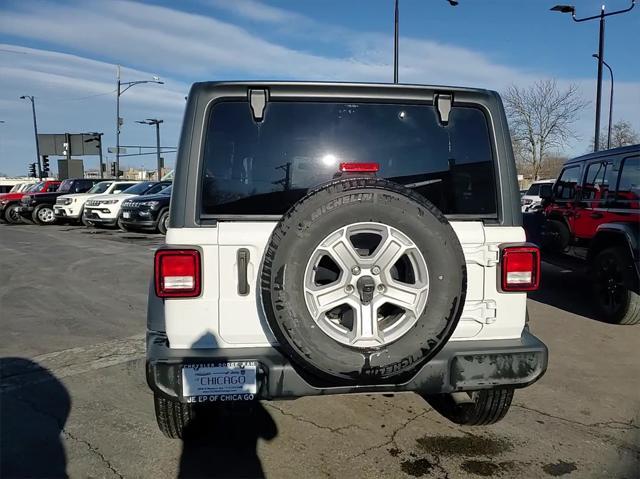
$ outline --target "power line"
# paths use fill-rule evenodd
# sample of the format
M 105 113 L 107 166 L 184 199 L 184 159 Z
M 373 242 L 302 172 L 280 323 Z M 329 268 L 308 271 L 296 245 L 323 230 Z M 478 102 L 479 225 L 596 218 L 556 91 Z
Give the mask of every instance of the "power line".
M 44 97 L 36 96 L 36 97 L 40 103 L 62 103 L 67 102 L 82 101 L 93 98 L 103 96 L 110 95 L 116 92 L 116 89 L 106 92 L 100 93 L 74 98 L 58 98 Z M 13 101 L 13 98 L 8 98 L 4 101 Z
M 116 92 L 116 89 L 106 92 L 89 95 L 81 97 L 73 98 L 39 98 L 39 101 L 50 102 L 67 102 L 82 101 L 102 96 L 110 95 Z

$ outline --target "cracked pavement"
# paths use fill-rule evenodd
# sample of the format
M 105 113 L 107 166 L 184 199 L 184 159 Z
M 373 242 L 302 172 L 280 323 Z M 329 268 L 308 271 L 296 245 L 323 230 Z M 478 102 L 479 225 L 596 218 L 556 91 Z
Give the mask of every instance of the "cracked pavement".
M 1 383 L 1 476 L 122 478 L 209 477 L 336 478 L 348 477 L 429 478 L 497 477 L 640 478 L 640 327 L 606 325 L 589 316 L 581 275 L 545 266 L 542 290 L 529 299 L 531 329 L 550 346 L 550 367 L 542 381 L 516 393 L 511 410 L 503 421 L 491 427 L 463 428 L 446 421 L 415 394 L 329 396 L 261 404 L 253 417 L 227 417 L 223 423 L 212 425 L 208 439 L 185 443 L 165 439 L 156 427 L 151 394 L 145 385 L 143 338 L 147 289 L 152 253 L 161 238 L 151 235 L 124 234 L 110 231 L 95 235 L 80 227 L 0 226 L 0 319 L 4 329 L 0 339 Z

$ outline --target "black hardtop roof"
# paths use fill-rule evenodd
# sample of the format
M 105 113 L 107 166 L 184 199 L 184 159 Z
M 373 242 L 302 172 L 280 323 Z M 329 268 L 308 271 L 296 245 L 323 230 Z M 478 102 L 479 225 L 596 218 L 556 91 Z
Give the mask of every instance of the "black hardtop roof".
M 404 91 L 408 92 L 413 91 L 455 92 L 467 92 L 483 94 L 492 96 L 497 94 L 495 91 L 486 89 L 455 86 L 411 84 L 375 83 L 365 82 L 322 82 L 300 81 L 262 81 L 253 80 L 249 81 L 216 81 L 196 82 L 192 86 L 191 94 L 203 92 L 220 87 L 227 86 L 254 88 L 277 88 L 279 87 L 301 89 L 315 91 L 319 93 L 324 89 L 331 91 L 349 89 L 361 89 L 364 91 Z
M 577 157 L 570 159 L 565 162 L 565 165 L 587 161 L 594 159 L 611 156 L 622 154 L 633 153 L 640 152 L 640 144 L 635 144 L 633 145 L 626 146 L 605 150 L 601 150 L 597 152 L 590 153 Z

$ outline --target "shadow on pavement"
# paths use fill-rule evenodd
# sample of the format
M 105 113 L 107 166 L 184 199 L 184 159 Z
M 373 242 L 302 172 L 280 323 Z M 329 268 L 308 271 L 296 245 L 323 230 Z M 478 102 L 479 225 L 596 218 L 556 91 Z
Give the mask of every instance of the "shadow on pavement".
M 184 431 L 183 448 L 178 477 L 183 478 L 264 478 L 264 473 L 257 451 L 258 439 L 271 440 L 277 436 L 278 431 L 275 422 L 261 403 L 256 401 L 227 403 L 223 402 L 196 404 L 194 412 L 196 420 L 191 422 Z M 192 347 L 211 348 L 217 346 L 216 338 L 209 331 L 192 343 Z M 222 358 L 216 358 L 216 362 L 227 362 Z
M 529 298 L 537 302 L 546 304 L 589 319 L 600 321 L 596 316 L 595 307 L 591 299 L 591 285 L 584 273 L 554 266 L 543 262 L 542 265 L 542 272 L 540 290 L 528 294 Z
M 66 456 L 61 437 L 71 406 L 70 396 L 64 385 L 47 369 L 26 358 L 8 357 L 0 360 L 0 477 L 6 478 L 21 477 L 42 477 L 51 478 L 68 477 L 66 471 Z
M 259 439 L 271 440 L 277 436 L 277 427 L 271 416 L 261 404 L 257 402 L 249 404 L 236 404 L 232 407 L 219 409 L 209 414 L 205 421 L 197 423 L 198 430 L 187 431 L 189 438 L 183 440 L 183 449 L 178 478 L 265 478 L 262 465 L 257 453 L 257 444 Z

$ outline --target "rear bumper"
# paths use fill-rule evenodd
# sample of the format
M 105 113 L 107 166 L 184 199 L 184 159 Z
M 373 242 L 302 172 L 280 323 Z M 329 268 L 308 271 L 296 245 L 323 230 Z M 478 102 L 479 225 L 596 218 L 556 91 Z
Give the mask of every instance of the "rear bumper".
M 331 387 L 313 385 L 275 348 L 244 348 L 217 350 L 193 349 L 170 349 L 164 333 L 147 332 L 147 361 L 146 372 L 148 385 L 154 392 L 170 399 L 188 402 L 182 394 L 182 380 L 181 369 L 183 364 L 241 361 L 254 361 L 258 362 L 258 399 L 293 398 L 306 396 L 353 393 L 414 391 L 424 395 L 505 387 L 523 388 L 538 380 L 547 371 L 548 351 L 545 344 L 526 330 L 520 339 L 480 341 L 451 341 L 410 380 L 401 384 L 367 385 L 355 385 Z

